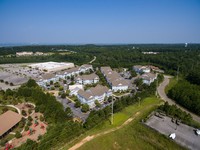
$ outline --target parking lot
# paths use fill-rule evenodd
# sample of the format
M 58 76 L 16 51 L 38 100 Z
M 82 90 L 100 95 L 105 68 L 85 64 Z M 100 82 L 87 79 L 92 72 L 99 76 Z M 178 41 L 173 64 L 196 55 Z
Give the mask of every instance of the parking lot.
M 195 150 L 199 150 L 200 148 L 200 136 L 197 136 L 195 133 L 195 128 L 188 126 L 184 124 L 180 123 L 180 125 L 176 125 L 178 124 L 172 122 L 171 119 L 171 118 L 164 116 L 166 117 L 160 118 L 154 115 L 150 117 L 145 124 L 163 134 L 167 136 L 168 136 L 173 133 L 177 134 L 176 135 L 175 141 L 179 144 L 190 149 Z

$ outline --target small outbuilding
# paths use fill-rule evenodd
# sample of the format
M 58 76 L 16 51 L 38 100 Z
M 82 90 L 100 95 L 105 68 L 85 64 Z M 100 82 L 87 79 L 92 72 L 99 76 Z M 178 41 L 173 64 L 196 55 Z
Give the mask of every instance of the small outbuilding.
M 9 110 L 9 111 L 6 112 L 1 115 L 0 116 L 0 139 L 2 138 L 10 132 L 11 132 L 13 128 L 17 126 L 17 125 L 21 120 L 22 119 L 22 115 L 19 114 Z

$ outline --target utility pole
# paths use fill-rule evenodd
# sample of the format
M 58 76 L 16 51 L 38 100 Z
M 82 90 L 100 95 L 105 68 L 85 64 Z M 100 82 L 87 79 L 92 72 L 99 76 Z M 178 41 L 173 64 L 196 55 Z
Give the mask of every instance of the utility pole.
M 113 124 L 113 95 L 112 97 L 112 107 L 111 120 L 111 124 Z
M 142 98 L 138 97 L 139 103 L 139 107 L 140 105 L 140 99 Z
M 158 90 L 157 92 L 158 86 L 158 78 L 155 80 L 157 80 L 156 83 L 156 93 L 155 94 L 157 98 L 158 96 Z
M 178 82 L 178 77 L 179 71 L 179 67 L 178 65 L 177 72 L 177 80 Z

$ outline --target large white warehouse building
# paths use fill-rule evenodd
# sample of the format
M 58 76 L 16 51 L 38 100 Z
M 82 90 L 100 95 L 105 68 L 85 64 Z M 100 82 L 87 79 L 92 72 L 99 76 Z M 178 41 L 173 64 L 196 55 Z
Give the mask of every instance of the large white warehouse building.
M 72 68 L 74 67 L 74 63 L 70 63 L 58 62 L 60 63 L 56 62 L 46 62 L 42 63 L 38 63 L 29 65 L 29 67 L 30 67 L 41 70 L 48 72 L 54 72 L 67 69 Z

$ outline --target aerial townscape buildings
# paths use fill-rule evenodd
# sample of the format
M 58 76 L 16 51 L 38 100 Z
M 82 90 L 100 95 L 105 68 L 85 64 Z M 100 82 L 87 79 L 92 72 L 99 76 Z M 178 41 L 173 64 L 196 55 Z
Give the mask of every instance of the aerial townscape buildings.
M 16 57 L 27 56 L 40 56 L 45 54 L 42 52 L 38 52 L 32 53 L 34 52 L 29 52 L 23 51 L 25 52 L 16 52 Z
M 131 82 L 123 78 L 115 71 L 114 71 L 109 67 L 101 67 L 101 71 L 104 76 L 106 79 L 109 85 L 111 86 L 112 90 L 113 91 L 115 92 L 120 91 L 124 91 L 128 90 L 130 83 Z
M 123 75 L 114 70 L 109 66 L 100 67 L 100 70 L 109 86 L 110 87 L 106 87 L 99 84 L 100 80 L 99 76 L 95 73 L 92 64 L 84 64 L 80 66 L 75 66 L 74 63 L 66 62 L 44 62 L 40 63 L 29 64 L 25 67 L 20 67 L 16 71 L 14 66 L 10 65 L 1 73 L 0 79 L 8 82 L 11 81 L 15 84 L 22 84 L 30 78 L 34 79 L 38 85 L 45 89 L 55 89 L 54 85 L 54 84 L 59 82 L 65 80 L 65 84 L 61 84 L 65 87 L 65 90 L 69 90 L 69 96 L 74 96 L 83 104 L 88 104 L 92 109 L 95 105 L 96 99 L 100 104 L 107 98 L 112 95 L 112 92 L 127 92 L 135 86 L 131 86 L 132 82 L 129 78 L 125 78 L 124 73 Z M 132 67 L 138 75 L 138 78 L 141 78 L 144 84 L 150 85 L 157 77 L 157 72 L 163 72 L 158 67 L 152 66 L 145 66 L 137 65 Z M 92 88 L 85 88 L 87 86 Z M 130 71 L 124 71 L 127 73 Z M 84 88 L 88 90 L 84 91 Z
M 94 73 L 88 75 L 84 75 L 76 77 L 75 81 L 77 82 L 75 83 L 84 84 L 82 85 L 91 84 L 95 84 L 99 82 L 99 77 Z
M 85 91 L 83 90 L 79 90 L 77 96 L 77 97 L 81 103 L 86 104 L 88 104 L 90 108 L 91 108 L 95 107 L 95 103 L 96 99 L 99 103 L 103 103 L 103 101 L 104 101 L 106 97 L 108 97 L 112 95 L 112 91 L 108 87 L 100 85 L 95 86 L 97 87 L 93 87 Z
M 165 72 L 157 67 L 150 65 L 148 66 L 136 65 L 132 67 L 134 68 L 133 69 L 136 73 L 141 74 L 140 78 L 142 79 L 144 84 L 150 85 L 151 83 L 155 81 L 155 79 L 157 79 L 158 72 L 159 73 L 163 73 Z

